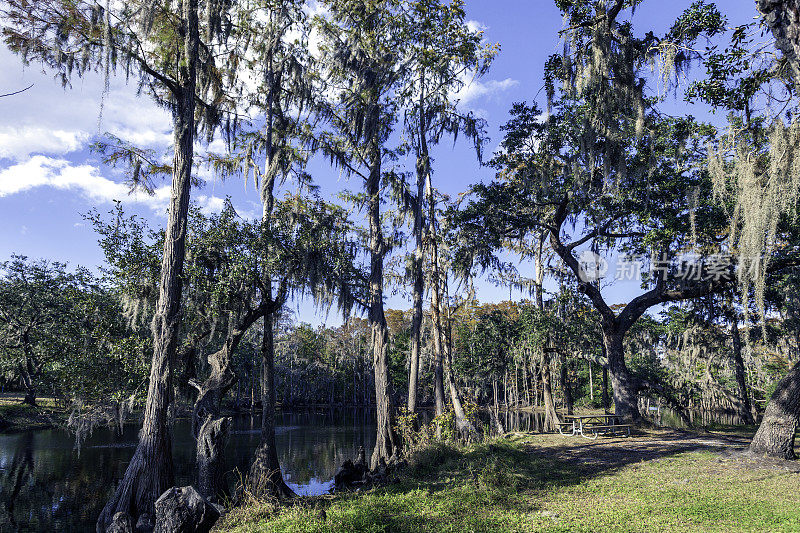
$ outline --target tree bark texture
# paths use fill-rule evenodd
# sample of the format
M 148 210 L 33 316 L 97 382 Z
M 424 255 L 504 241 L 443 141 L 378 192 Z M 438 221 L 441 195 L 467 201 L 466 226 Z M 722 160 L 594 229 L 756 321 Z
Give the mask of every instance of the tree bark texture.
M 168 420 L 168 412 L 172 397 L 173 369 L 180 323 L 181 277 L 185 255 L 185 243 L 190 195 L 195 125 L 195 94 L 197 53 L 199 40 L 197 0 L 186 0 L 183 5 L 184 51 L 185 66 L 181 68 L 179 93 L 175 94 L 175 107 L 173 113 L 174 135 L 174 153 L 171 195 L 161 269 L 158 300 L 151 327 L 154 347 L 142 428 L 139 435 L 139 443 L 124 476 L 98 519 L 97 530 L 104 531 L 117 512 L 126 512 L 136 521 L 141 514 L 155 515 L 155 501 L 173 484 L 174 476 L 171 445 L 171 432 Z
M 763 17 L 764 21 L 771 31 L 775 39 L 775 44 L 787 60 L 792 72 L 792 76 L 796 89 L 800 91 L 800 2 L 796 0 L 757 0 L 757 6 Z
M 604 331 L 603 336 L 606 354 L 608 361 L 614 400 L 614 412 L 628 421 L 638 421 L 640 417 L 638 406 L 638 395 L 640 384 L 627 368 L 624 358 L 623 333 Z
M 376 401 L 376 419 L 377 431 L 376 442 L 370 463 L 370 468 L 375 471 L 381 463 L 388 463 L 397 458 L 400 442 L 394 431 L 393 416 L 393 408 L 389 380 L 387 354 L 388 344 L 388 330 L 384 312 L 383 291 L 384 269 L 384 259 L 386 251 L 380 214 L 380 193 L 381 171 L 380 146 L 377 139 L 372 139 L 370 173 L 366 185 L 370 239 L 369 318 L 373 359 Z
M 555 407 L 555 403 L 552 391 L 551 362 L 550 353 L 550 349 L 546 347 L 542 351 L 541 377 L 543 394 L 544 420 L 542 430 L 545 432 L 555 431 L 558 427 L 560 421 Z
M 789 373 L 779 382 L 768 404 L 759 427 L 749 447 L 749 451 L 756 454 L 785 459 L 795 459 L 794 446 L 795 435 L 798 424 L 798 414 L 800 410 L 800 363 L 796 363 Z

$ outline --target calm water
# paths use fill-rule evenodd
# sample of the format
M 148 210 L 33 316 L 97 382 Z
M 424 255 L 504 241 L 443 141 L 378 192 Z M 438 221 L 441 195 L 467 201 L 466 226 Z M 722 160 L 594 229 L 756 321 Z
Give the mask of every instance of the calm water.
M 79 454 L 74 450 L 74 437 L 62 430 L 42 430 L 0 435 L 0 531 L 94 531 L 94 525 L 115 481 L 120 479 L 135 448 L 138 425 L 125 426 L 122 436 L 110 428 L 98 428 L 82 447 Z M 336 410 L 321 412 L 292 412 L 278 413 L 276 435 L 279 457 L 286 481 L 299 494 L 321 494 L 330 490 L 335 472 L 346 459 L 355 457 L 359 447 L 363 446 L 369 455 L 375 440 L 374 415 L 368 411 L 349 411 Z M 246 473 L 253 452 L 260 439 L 260 417 L 239 416 L 234 419 L 233 431 L 226 452 L 226 467 Z M 174 430 L 174 454 L 177 485 L 192 484 L 194 444 L 188 420 L 178 420 Z M 228 481 L 233 484 L 239 477 L 232 470 Z

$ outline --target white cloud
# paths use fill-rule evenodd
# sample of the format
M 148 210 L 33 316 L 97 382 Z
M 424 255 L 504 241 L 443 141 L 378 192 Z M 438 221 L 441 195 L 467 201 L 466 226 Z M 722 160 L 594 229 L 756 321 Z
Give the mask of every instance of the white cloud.
M 466 105 L 479 99 L 496 95 L 518 85 L 518 81 L 511 78 L 507 78 L 503 80 L 488 80 L 484 82 L 470 77 L 463 80 L 465 84 L 454 96 L 462 105 Z
M 470 32 L 475 33 L 484 32 L 488 30 L 488 26 L 478 21 L 473 20 L 469 20 L 465 23 Z
M 170 114 L 156 105 L 145 95 L 138 96 L 136 83 L 126 84 L 122 76 L 112 76 L 110 90 L 105 94 L 105 83 L 102 76 L 91 73 L 82 78 L 74 78 L 72 88 L 62 89 L 49 72 L 42 72 L 38 65 L 24 66 L 18 57 L 4 47 L 0 47 L 0 69 L 3 73 L 3 87 L 23 87 L 33 84 L 30 89 L 20 94 L 0 99 L 0 157 L 22 162 L 35 153 L 59 156 L 85 148 L 92 137 L 105 132 L 110 132 L 138 146 L 149 148 L 166 148 L 172 143 Z
M 33 153 L 58 154 L 64 154 L 78 150 L 90 137 L 84 132 L 28 126 L 0 126 L 0 158 L 6 158 L 18 161 Z
M 12 165 L 0 171 L 0 198 L 39 187 L 51 187 L 56 189 L 77 191 L 90 200 L 101 203 L 118 200 L 145 205 L 156 211 L 163 211 L 167 207 L 170 196 L 170 186 L 164 186 L 157 188 L 152 196 L 138 190 L 131 193 L 127 185 L 113 181 L 102 176 L 97 168 L 89 165 L 74 165 L 66 160 L 37 155 L 25 162 Z
M 196 200 L 200 208 L 201 213 L 207 216 L 221 212 L 224 206 L 225 199 L 215 196 L 199 195 Z

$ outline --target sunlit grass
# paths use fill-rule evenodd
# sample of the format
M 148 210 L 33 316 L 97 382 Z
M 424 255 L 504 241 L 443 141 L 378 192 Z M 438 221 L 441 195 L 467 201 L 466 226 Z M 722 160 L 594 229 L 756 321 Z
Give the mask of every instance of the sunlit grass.
M 726 458 L 710 451 L 666 452 L 656 459 L 601 467 L 557 458 L 559 447 L 572 446 L 575 440 L 556 436 L 518 436 L 461 449 L 440 445 L 416 453 L 400 482 L 358 494 L 351 493 L 305 502 L 282 511 L 271 505 L 234 510 L 217 528 L 227 531 L 387 531 L 604 531 L 785 531 L 800 530 L 800 494 L 797 490 L 800 474 L 777 469 L 751 468 L 738 458 Z M 579 453 L 592 454 L 589 445 Z

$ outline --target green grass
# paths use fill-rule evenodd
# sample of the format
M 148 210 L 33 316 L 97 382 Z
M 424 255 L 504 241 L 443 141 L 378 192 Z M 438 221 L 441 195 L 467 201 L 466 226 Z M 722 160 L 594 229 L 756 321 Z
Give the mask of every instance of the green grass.
M 0 431 L 14 431 L 22 429 L 34 429 L 52 426 L 54 417 L 63 417 L 63 413 L 56 408 L 55 402 L 52 398 L 44 397 L 37 400 L 37 408 L 26 404 L 21 404 L 21 395 L 3 394 L 0 398 Z
M 637 438 L 629 442 L 645 442 L 646 456 L 625 452 L 630 443 L 623 438 L 594 443 L 557 436 L 517 436 L 460 449 L 441 445 L 416 453 L 399 482 L 359 494 L 350 493 L 304 502 L 290 508 L 278 509 L 266 504 L 233 510 L 217 528 L 222 531 L 250 532 L 263 531 L 357 531 L 380 532 L 413 531 L 761 531 L 800 531 L 800 474 L 761 465 L 749 460 L 723 456 L 690 444 L 676 448 Z M 318 509 L 325 508 L 324 519 Z

